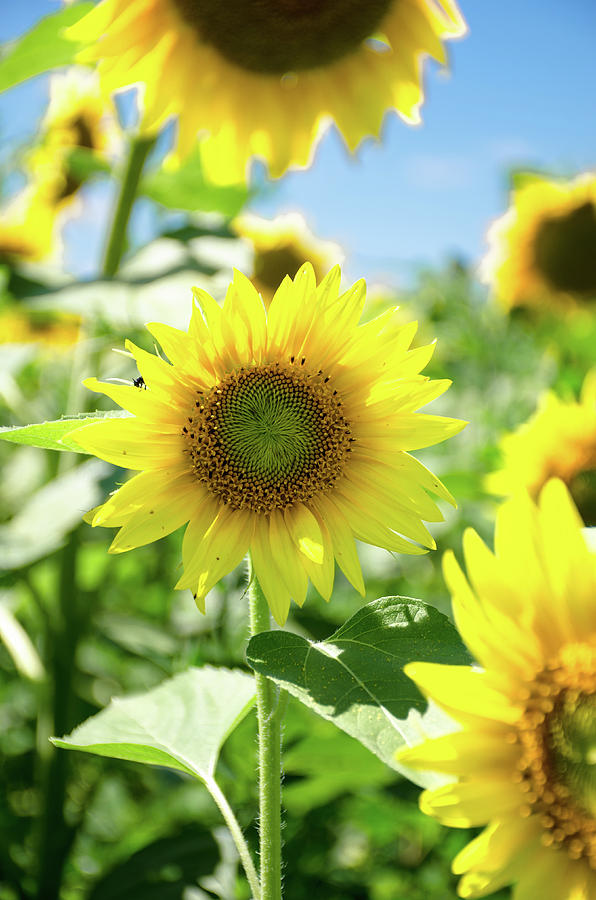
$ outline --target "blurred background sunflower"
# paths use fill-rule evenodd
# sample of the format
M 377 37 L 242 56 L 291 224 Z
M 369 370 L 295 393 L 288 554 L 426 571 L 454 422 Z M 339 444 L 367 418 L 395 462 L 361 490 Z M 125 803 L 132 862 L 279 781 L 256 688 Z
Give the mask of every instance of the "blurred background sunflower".
M 593 302 L 596 298 L 596 174 L 590 172 L 582 174 L 571 180 L 553 179 L 538 175 L 520 173 L 515 176 L 510 209 L 491 226 L 489 233 L 489 252 L 482 265 L 484 276 L 491 285 L 496 298 L 508 309 L 516 306 L 568 308 L 575 305 Z
M 308 166 L 317 137 L 334 120 L 350 149 L 354 150 L 366 134 L 378 135 L 386 110 L 395 109 L 406 121 L 418 123 L 422 92 L 420 62 L 424 54 L 446 63 L 442 40 L 463 35 L 467 29 L 454 0 L 378 0 L 364 4 L 347 0 L 309 4 L 271 0 L 252 5 L 241 0 L 225 4 L 187 0 L 105 0 L 67 32 L 71 38 L 87 45 L 78 57 L 81 62 L 96 62 L 104 88 L 114 91 L 143 81 L 142 128 L 157 131 L 172 116 L 179 118 L 176 145 L 179 157 L 187 156 L 198 136 L 209 136 L 203 147 L 203 159 L 211 179 L 230 183 L 245 178 L 250 157 L 255 155 L 265 161 L 272 177 L 279 177 L 290 166 Z

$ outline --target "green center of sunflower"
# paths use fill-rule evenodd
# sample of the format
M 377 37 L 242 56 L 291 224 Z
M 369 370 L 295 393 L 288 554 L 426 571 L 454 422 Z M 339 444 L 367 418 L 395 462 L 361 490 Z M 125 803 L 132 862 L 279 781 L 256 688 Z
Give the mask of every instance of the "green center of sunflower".
M 172 0 L 180 14 L 198 33 L 201 40 L 214 47 L 228 61 L 250 71 L 277 75 L 327 66 L 355 51 L 363 42 L 377 31 L 386 13 L 397 0 L 274 0 Z
M 263 513 L 285 508 L 332 488 L 341 475 L 352 440 L 349 425 L 343 414 L 341 401 L 321 371 L 313 375 L 303 368 L 305 361 L 292 359 L 289 365 L 273 364 L 241 368 L 227 376 L 207 393 L 199 394 L 194 412 L 183 429 L 196 475 L 214 495 L 234 509 L 248 509 Z
M 520 765 L 520 783 L 527 799 L 526 814 L 538 814 L 544 830 L 541 840 L 545 845 L 565 849 L 572 859 L 584 858 L 596 869 L 596 648 L 586 644 L 565 645 L 559 656 L 546 666 L 529 686 L 525 699 L 525 711 L 518 729 L 518 738 L 521 746 Z
M 553 769 L 577 800 L 580 806 L 596 816 L 596 696 L 579 695 L 573 691 L 564 693 L 548 723 L 548 740 L 551 751 Z
M 596 206 L 588 201 L 565 215 L 548 219 L 541 224 L 536 235 L 534 247 L 534 258 L 536 267 L 549 284 L 556 290 L 587 295 L 596 295 Z

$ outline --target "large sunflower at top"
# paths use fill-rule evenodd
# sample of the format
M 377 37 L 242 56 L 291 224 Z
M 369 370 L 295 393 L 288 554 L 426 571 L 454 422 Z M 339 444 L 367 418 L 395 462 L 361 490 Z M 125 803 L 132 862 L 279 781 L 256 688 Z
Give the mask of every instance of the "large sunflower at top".
M 447 57 L 441 40 L 463 35 L 466 27 L 454 0 L 291 0 L 114 0 L 105 0 L 68 31 L 69 37 L 88 43 L 79 60 L 99 63 L 100 77 L 110 92 L 140 82 L 144 87 L 144 129 L 157 130 L 170 116 L 178 116 L 178 155 L 185 156 L 199 134 L 211 135 L 204 147 L 204 160 L 212 178 L 228 181 L 243 179 L 250 156 L 259 156 L 267 163 L 272 177 L 279 177 L 290 165 L 307 166 L 315 140 L 330 119 L 334 119 L 352 151 L 366 134 L 378 135 L 385 111 L 393 108 L 408 122 L 417 123 L 423 95 L 421 83 L 421 57 L 426 54 L 444 63 Z

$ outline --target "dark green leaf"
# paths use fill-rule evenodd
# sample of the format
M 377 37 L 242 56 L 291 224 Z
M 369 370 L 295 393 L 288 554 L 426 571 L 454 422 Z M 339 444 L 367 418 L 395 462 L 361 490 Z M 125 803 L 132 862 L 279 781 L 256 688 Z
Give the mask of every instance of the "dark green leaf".
M 196 886 L 198 879 L 212 873 L 219 859 L 218 847 L 210 831 L 198 824 L 187 826 L 176 834 L 157 840 L 143 848 L 115 867 L 95 884 L 89 896 L 89 900 L 174 900 L 182 898 L 187 887 Z
M 247 650 L 248 663 L 257 671 L 268 676 L 316 712 L 356 738 L 392 768 L 406 772 L 395 760 L 395 752 L 406 744 L 414 744 L 444 727 L 444 717 L 434 707 L 423 716 L 427 703 L 414 684 L 403 672 L 403 665 L 414 660 L 456 664 L 470 664 L 470 657 L 452 623 L 434 608 L 412 598 L 387 597 L 371 602 L 361 609 L 326 641 L 314 643 L 301 636 L 281 631 L 266 632 L 252 637 Z M 424 773 L 415 780 L 428 783 Z
M 0 428 L 0 439 L 12 442 L 51 450 L 72 451 L 88 455 L 88 453 L 71 440 L 63 436 L 76 429 L 110 417 L 129 417 L 128 413 L 116 410 L 117 411 L 98 411 L 91 414 L 83 414 L 79 417 L 66 418 L 58 420 L 24 426 L 6 427 Z
M 66 7 L 42 19 L 33 28 L 17 41 L 4 45 L 0 52 L 0 91 L 6 90 L 25 80 L 51 69 L 73 63 L 81 45 L 64 37 L 62 32 L 67 27 L 75 23 L 94 7 L 94 2 L 80 2 Z

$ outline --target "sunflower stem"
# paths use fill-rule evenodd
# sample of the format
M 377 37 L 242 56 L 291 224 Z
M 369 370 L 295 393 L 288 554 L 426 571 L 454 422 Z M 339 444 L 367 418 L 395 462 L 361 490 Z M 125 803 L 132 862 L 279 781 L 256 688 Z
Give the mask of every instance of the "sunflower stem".
M 285 704 L 282 704 L 278 689 L 272 681 L 259 673 L 255 673 L 257 705 L 259 773 L 259 825 L 261 900 L 282 900 L 281 848 L 281 726 Z M 250 630 L 253 635 L 270 629 L 270 617 L 268 604 L 256 577 L 251 563 L 249 571 L 250 580 L 249 589 Z
M 137 137 L 131 140 L 125 171 L 122 180 L 105 252 L 102 270 L 103 277 L 110 278 L 117 274 L 125 248 L 126 231 L 132 209 L 136 196 L 142 172 L 148 155 L 155 143 L 155 137 L 143 138 Z
M 261 892 L 258 875 L 247 844 L 238 821 L 225 796 L 214 779 L 210 779 L 206 784 L 224 819 L 236 846 L 252 892 L 253 900 L 261 900 Z

